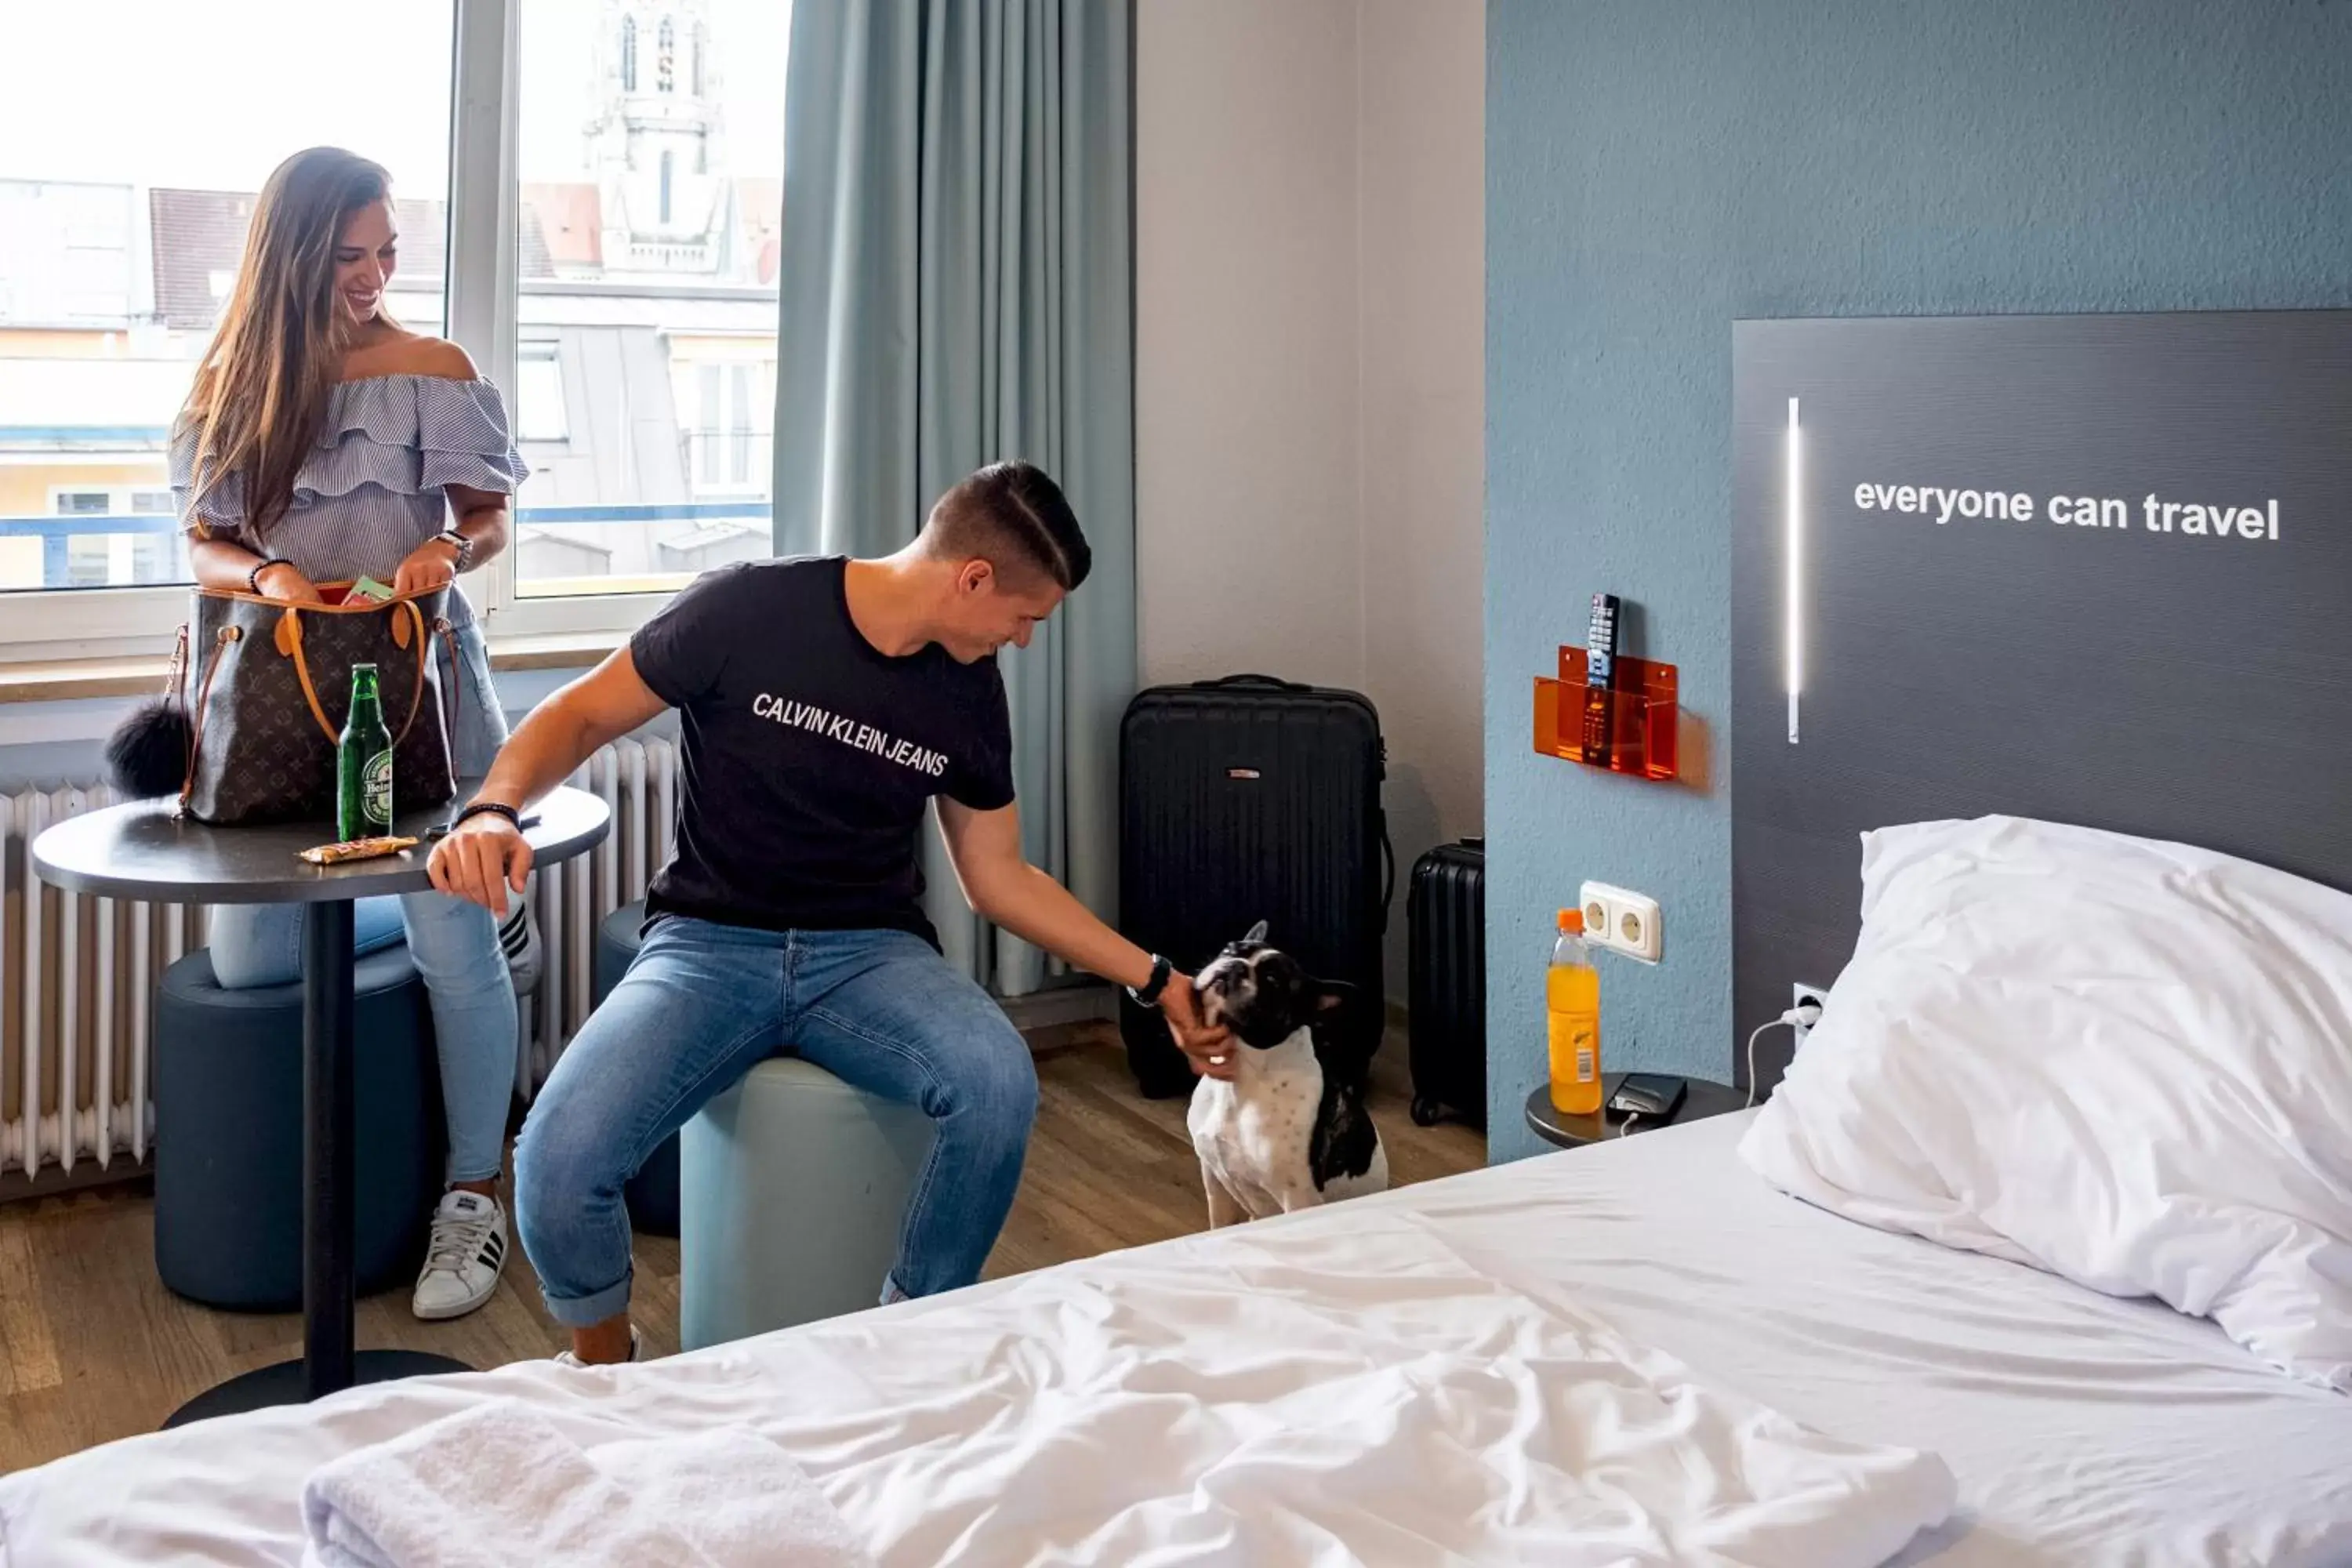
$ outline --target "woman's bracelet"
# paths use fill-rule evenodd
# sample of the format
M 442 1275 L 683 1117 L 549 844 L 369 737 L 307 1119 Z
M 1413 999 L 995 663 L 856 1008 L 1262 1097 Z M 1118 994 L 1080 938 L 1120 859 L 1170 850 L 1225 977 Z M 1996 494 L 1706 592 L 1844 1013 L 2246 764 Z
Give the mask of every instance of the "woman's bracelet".
M 281 557 L 270 557 L 257 563 L 248 574 L 248 588 L 253 595 L 260 596 L 262 592 L 259 583 L 260 575 L 271 567 L 278 565 L 292 565 L 292 562 Z
M 451 822 L 453 827 L 474 816 L 490 815 L 501 816 L 520 830 L 521 824 L 520 815 L 517 808 L 502 803 L 488 801 L 477 801 L 465 806 Z

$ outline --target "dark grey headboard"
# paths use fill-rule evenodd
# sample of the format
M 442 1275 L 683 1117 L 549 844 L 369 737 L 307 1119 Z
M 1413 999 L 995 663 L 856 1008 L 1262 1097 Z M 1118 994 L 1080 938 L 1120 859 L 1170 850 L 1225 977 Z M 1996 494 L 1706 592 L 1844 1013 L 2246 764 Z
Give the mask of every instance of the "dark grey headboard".
M 1790 1005 L 1791 983 L 1832 983 L 1858 934 L 1858 835 L 1894 822 L 2008 812 L 2201 844 L 2352 889 L 2352 310 L 2117 316 L 1754 321 L 1735 326 L 1732 784 L 1734 835 L 1735 1018 L 1738 1037 Z M 1906 486 L 1977 491 L 1979 512 L 2032 498 L 2032 521 L 1967 516 L 1962 496 L 1949 522 L 1881 509 Z M 1796 617 L 1801 626 L 1796 744 L 1789 741 L 1790 398 L 1798 398 Z M 2150 493 L 2159 503 L 2223 508 L 2228 535 L 2183 510 L 2148 529 Z M 2094 500 L 2090 523 L 2050 521 L 2052 497 Z M 1769 1085 L 1788 1059 L 1785 1034 L 1759 1050 L 1759 1077 Z

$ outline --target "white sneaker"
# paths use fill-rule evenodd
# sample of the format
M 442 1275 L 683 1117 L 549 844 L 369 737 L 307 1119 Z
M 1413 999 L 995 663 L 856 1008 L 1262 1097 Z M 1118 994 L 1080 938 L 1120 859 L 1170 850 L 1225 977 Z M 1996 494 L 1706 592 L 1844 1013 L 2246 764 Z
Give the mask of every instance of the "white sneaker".
M 534 910 L 527 892 L 499 928 L 499 941 L 509 966 L 515 994 L 520 997 L 532 994 L 540 983 L 544 970 L 543 949 Z
M 508 1226 L 503 1209 L 495 1198 L 462 1189 L 446 1193 L 434 1214 L 427 1256 L 415 1289 L 412 1311 L 419 1320 L 438 1321 L 462 1317 L 482 1305 L 495 1291 L 508 1251 Z
M 630 1347 L 627 1363 L 637 1363 L 643 1357 L 643 1340 L 638 1329 L 632 1323 L 630 1330 Z M 592 1364 L 582 1362 L 572 1351 L 567 1349 L 558 1353 L 553 1359 L 556 1364 L 570 1368 L 581 1368 Z

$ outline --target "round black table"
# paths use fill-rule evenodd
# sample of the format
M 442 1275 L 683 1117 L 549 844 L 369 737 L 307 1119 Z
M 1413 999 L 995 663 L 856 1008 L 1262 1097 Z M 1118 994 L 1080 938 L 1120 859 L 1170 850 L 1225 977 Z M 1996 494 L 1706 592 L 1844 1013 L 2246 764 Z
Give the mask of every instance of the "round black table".
M 178 1409 L 165 1426 L 270 1405 L 309 1401 L 353 1384 L 425 1373 L 471 1370 L 451 1358 L 401 1351 L 354 1351 L 352 1159 L 353 900 L 427 889 L 428 832 L 454 814 L 448 805 L 400 814 L 393 830 L 422 841 L 402 855 L 317 868 L 299 859 L 299 851 L 333 839 L 331 826 L 314 822 L 222 829 L 174 816 L 175 802 L 161 798 L 115 806 L 69 819 L 43 831 L 31 847 L 35 869 L 46 882 L 83 894 L 173 903 L 311 903 L 317 906 L 303 926 L 304 1039 L 304 1356 L 225 1381 Z M 564 786 L 532 808 L 541 820 L 526 832 L 539 867 L 550 866 L 595 847 L 609 830 L 609 808 L 600 797 Z
M 1529 1129 L 1547 1142 L 1562 1148 L 1580 1147 L 1613 1137 L 1623 1117 L 1604 1110 L 1582 1115 L 1562 1113 L 1552 1105 L 1548 1082 L 1537 1086 L 1528 1097 L 1524 1112 Z M 1691 1077 L 1684 1100 L 1673 1117 L 1657 1121 L 1645 1117 L 1635 1120 L 1634 1131 L 1648 1131 L 1659 1126 L 1675 1125 L 1742 1110 L 1748 1103 L 1746 1090 Z M 1603 1108 L 1626 1074 L 1604 1073 L 1602 1086 Z

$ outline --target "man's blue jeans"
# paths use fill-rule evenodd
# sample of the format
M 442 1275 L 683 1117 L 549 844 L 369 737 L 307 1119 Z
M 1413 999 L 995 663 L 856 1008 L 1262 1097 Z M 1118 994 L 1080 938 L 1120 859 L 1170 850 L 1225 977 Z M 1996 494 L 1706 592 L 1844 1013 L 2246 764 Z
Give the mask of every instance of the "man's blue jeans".
M 774 932 L 669 915 L 656 921 L 626 975 L 571 1042 L 533 1105 L 516 1147 L 517 1225 L 553 1318 L 570 1328 L 597 1324 L 628 1305 L 632 1238 L 622 1188 L 652 1152 L 703 1106 L 770 1055 L 794 1054 L 870 1093 L 918 1106 L 937 1124 L 932 1153 L 918 1176 L 890 1279 L 877 1283 L 877 1297 L 923 1296 L 974 1283 L 1013 1204 L 1036 1105 L 1038 1084 L 1025 1042 L 986 993 L 917 936 L 893 931 Z

